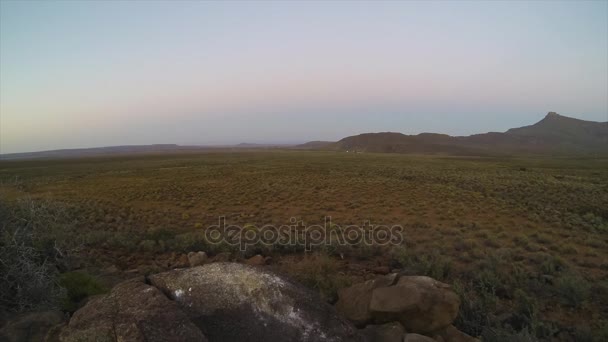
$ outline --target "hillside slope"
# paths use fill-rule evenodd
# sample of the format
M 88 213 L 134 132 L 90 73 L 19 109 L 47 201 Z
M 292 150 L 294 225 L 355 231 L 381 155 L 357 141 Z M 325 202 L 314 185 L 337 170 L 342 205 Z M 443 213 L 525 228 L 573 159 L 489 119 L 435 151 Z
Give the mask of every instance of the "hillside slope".
M 334 150 L 370 152 L 407 153 L 423 153 L 465 155 L 520 154 L 608 154 L 608 122 L 595 122 L 576 119 L 550 112 L 541 120 L 533 125 L 510 129 L 503 133 L 495 132 L 459 137 L 453 137 L 445 134 L 423 133 L 416 135 L 407 135 L 392 132 L 368 133 L 347 137 L 335 143 L 323 147 Z

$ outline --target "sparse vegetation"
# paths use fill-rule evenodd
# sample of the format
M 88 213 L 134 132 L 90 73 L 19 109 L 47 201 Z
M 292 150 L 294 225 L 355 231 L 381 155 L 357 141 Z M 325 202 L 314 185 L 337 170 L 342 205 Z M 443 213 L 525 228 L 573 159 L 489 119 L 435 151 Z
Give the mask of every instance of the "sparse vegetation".
M 74 256 L 90 270 L 93 277 L 112 265 L 123 271 L 168 269 L 183 252 L 206 251 L 211 257 L 227 251 L 234 258 L 246 258 L 256 254 L 272 257 L 274 266 L 322 293 L 328 301 L 334 300 L 337 289 L 349 283 L 361 281 L 391 269 L 430 276 L 457 285 L 463 301 L 457 327 L 468 333 L 494 341 L 548 340 L 559 333 L 597 341 L 604 331 L 608 293 L 600 286 L 608 277 L 606 224 L 608 220 L 608 160 L 564 158 L 481 158 L 395 155 L 364 153 L 270 151 L 258 152 L 148 155 L 55 160 L 0 162 L 0 195 L 2 206 L 2 289 L 2 305 L 18 310 L 47 305 L 59 305 L 67 292 L 59 284 L 59 274 L 67 272 Z M 225 216 L 227 223 L 251 227 L 289 224 L 292 217 L 310 224 L 323 224 L 326 215 L 332 215 L 332 229 L 371 220 L 372 224 L 402 225 L 405 239 L 403 246 L 320 246 L 307 254 L 301 246 L 251 246 L 242 254 L 234 244 L 210 244 L 204 237 L 205 228 L 218 224 L 218 216 Z M 85 294 L 97 293 L 98 287 L 84 285 Z M 25 202 L 27 210 L 14 210 Z M 25 221 L 28 230 L 17 229 Z
M 349 286 L 350 282 L 346 276 L 339 273 L 340 265 L 338 261 L 324 254 L 315 254 L 306 257 L 296 263 L 288 265 L 283 265 L 282 270 L 303 284 L 319 291 L 323 299 L 333 302 L 337 299 L 337 293 L 338 289 Z
M 65 261 L 76 248 L 75 239 L 60 241 L 67 237 L 71 228 L 60 207 L 54 206 L 44 202 L 37 202 L 27 198 L 23 198 L 12 205 L 0 199 L 0 289 L 0 302 L 3 307 L 11 311 L 20 311 L 55 307 L 64 295 L 64 291 L 58 284 L 57 277 L 59 270 Z

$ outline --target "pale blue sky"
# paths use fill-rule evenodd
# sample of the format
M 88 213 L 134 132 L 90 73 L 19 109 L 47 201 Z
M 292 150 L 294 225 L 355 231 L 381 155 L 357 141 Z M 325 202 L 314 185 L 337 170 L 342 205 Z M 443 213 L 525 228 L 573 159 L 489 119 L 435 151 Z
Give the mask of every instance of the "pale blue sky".
M 216 2 L 32 1 L 18 2 L 0 1 L 0 153 L 81 147 L 150 143 L 221 144 L 245 142 L 302 142 L 310 140 L 336 140 L 345 136 L 371 131 L 436 132 L 457 135 L 496 131 L 534 123 L 550 111 L 593 121 L 608 121 L 608 1 L 429 2 Z

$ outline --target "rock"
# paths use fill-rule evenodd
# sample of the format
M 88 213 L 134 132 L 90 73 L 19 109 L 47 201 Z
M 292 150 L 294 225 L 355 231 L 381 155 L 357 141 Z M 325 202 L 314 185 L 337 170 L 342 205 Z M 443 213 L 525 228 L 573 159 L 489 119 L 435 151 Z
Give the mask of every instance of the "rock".
M 227 252 L 223 252 L 218 254 L 213 258 L 214 263 L 215 262 L 226 262 L 230 261 L 231 257 L 231 254 Z
M 265 265 L 265 258 L 261 255 L 258 254 L 250 258 L 245 261 L 245 264 L 254 266 L 258 266 Z
M 408 332 L 419 333 L 429 333 L 446 327 L 452 323 L 457 316 L 460 303 L 458 295 L 452 291 L 450 286 L 428 277 L 422 276 L 401 276 L 395 285 L 386 287 L 379 287 L 373 290 L 369 306 L 371 314 L 375 321 L 380 322 L 399 321 Z
M 181 254 L 177 260 L 173 263 L 172 268 L 184 268 L 189 266 L 189 260 L 187 255 L 185 254 Z
M 401 324 L 397 322 L 394 322 L 381 325 L 369 325 L 365 327 L 362 331 L 362 333 L 366 339 L 367 342 L 402 342 L 405 331 Z
M 29 341 L 44 341 L 47 334 L 53 327 L 61 323 L 64 319 L 64 315 L 59 311 L 44 311 L 42 312 L 33 312 L 20 315 L 8 321 L 0 330 L 0 341 L 14 342 Z
M 47 342 L 60 342 L 60 334 L 63 328 L 67 325 L 67 321 L 65 321 L 61 323 L 54 326 L 49 329 L 45 337 L 44 341 Z
M 387 266 L 380 266 L 372 268 L 372 271 L 373 273 L 385 275 L 390 273 L 390 268 Z
M 97 297 L 91 300 L 82 308 L 75 312 L 69 323 L 60 333 L 60 341 L 64 342 L 75 341 L 187 341 L 207 341 L 200 329 L 190 321 L 188 317 L 177 304 L 169 299 L 155 287 L 145 284 L 143 277 L 124 282 L 114 287 L 109 294 Z
M 364 272 L 366 268 L 362 265 L 354 263 L 350 263 L 346 265 L 349 271 L 359 271 Z
M 337 315 L 334 308 L 322 301 L 317 294 L 292 281 L 277 275 L 265 269 L 236 263 L 211 263 L 200 267 L 176 270 L 149 276 L 150 283 L 160 289 L 179 305 L 211 341 L 362 341 L 362 337 L 351 323 Z
M 437 342 L 434 339 L 427 336 L 422 335 L 414 333 L 409 333 L 404 336 L 403 342 Z
M 338 292 L 339 298 L 336 308 L 339 312 L 356 325 L 361 327 L 368 323 L 373 322 L 379 324 L 397 321 L 401 323 L 408 332 L 419 333 L 430 333 L 445 328 L 453 322 L 458 312 L 460 301 L 458 296 L 451 290 L 450 286 L 428 277 L 414 276 L 400 276 L 396 274 L 390 274 L 385 276 L 349 287 Z
M 191 252 L 187 255 L 190 267 L 193 267 L 202 265 L 206 262 L 208 258 L 206 253 L 201 251 L 197 252 Z
M 377 276 L 376 274 L 370 273 L 364 273 L 363 278 L 366 280 L 370 280 L 374 281 Z
M 479 342 L 480 340 L 460 331 L 452 325 L 449 326 L 434 334 L 434 338 L 437 340 L 441 339 L 442 341 L 449 342 Z
M 111 265 L 103 269 L 103 273 L 108 274 L 114 274 L 120 272 L 120 271 L 116 265 Z
M 356 325 L 359 326 L 363 326 L 373 320 L 369 308 L 369 304 L 371 300 L 372 291 L 376 288 L 385 286 L 389 286 L 396 282 L 397 279 L 395 274 L 385 276 L 373 280 L 369 280 L 363 283 L 359 283 L 347 288 L 341 289 L 338 292 L 339 301 L 336 304 L 336 309 L 344 316 Z

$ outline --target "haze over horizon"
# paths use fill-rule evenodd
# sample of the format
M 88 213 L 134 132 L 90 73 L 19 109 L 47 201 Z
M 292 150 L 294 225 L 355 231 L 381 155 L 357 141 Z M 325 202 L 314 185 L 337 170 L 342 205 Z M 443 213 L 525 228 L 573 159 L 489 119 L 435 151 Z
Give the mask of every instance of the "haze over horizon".
M 278 3 L 270 2 L 1 2 L 0 7 L 0 154 L 81 147 L 171 143 L 182 144 L 294 143 L 315 140 L 337 140 L 346 136 L 368 132 L 391 131 L 413 134 L 429 132 L 463 135 L 496 131 L 532 124 L 551 111 L 585 120 L 608 121 L 608 2 L 351 2 Z

